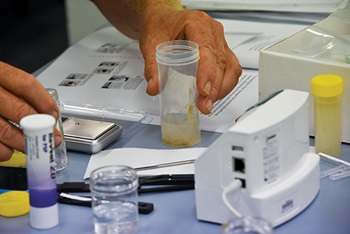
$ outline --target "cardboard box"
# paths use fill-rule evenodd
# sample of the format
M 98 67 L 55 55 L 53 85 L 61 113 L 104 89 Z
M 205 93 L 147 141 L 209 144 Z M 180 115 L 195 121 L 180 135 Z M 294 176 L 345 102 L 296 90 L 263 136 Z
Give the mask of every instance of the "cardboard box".
M 343 142 L 350 143 L 350 6 L 335 12 L 325 19 L 262 51 L 259 58 L 259 97 L 262 99 L 268 96 L 274 92 L 285 88 L 310 92 L 310 82 L 313 77 L 320 74 L 336 74 L 340 76 L 344 79 L 344 92 L 342 96 L 342 138 Z M 310 103 L 310 135 L 314 135 L 313 112 L 313 98 L 311 94 Z

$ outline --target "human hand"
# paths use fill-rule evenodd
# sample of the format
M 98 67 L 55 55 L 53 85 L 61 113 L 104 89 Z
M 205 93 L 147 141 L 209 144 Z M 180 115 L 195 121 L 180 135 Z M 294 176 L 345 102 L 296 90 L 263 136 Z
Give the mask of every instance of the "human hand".
M 214 102 L 223 98 L 233 90 L 237 83 L 242 71 L 241 67 L 235 55 L 228 46 L 224 37 L 223 26 L 218 22 L 203 12 L 183 10 L 164 10 L 160 9 L 159 11 L 152 11 L 152 16 L 147 18 L 147 21 L 143 23 L 139 36 L 140 48 L 143 54 L 145 61 L 145 77 L 148 83 L 147 92 L 150 95 L 154 95 L 159 94 L 158 71 L 156 59 L 156 46 L 163 42 L 171 40 L 188 40 L 196 42 L 199 46 L 200 59 L 198 64 L 197 83 L 199 94 L 197 101 L 198 108 L 204 114 L 209 114 L 211 113 Z
M 17 127 L 13 125 L 18 123 L 24 117 L 31 114 L 42 113 L 50 114 L 57 119 L 59 115 L 58 107 L 53 99 L 47 91 L 34 76 L 0 61 L 0 161 L 5 161 L 9 159 L 15 149 L 24 152 L 24 143 L 23 132 Z M 60 144 L 62 140 L 60 133 L 56 130 L 55 135 L 55 144 L 56 146 Z M 8 121 L 14 122 L 13 124 Z

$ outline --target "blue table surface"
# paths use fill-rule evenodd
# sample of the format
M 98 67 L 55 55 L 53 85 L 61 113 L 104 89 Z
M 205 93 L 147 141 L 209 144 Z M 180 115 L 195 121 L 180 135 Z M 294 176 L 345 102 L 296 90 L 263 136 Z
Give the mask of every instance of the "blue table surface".
M 274 229 L 276 233 L 281 233 L 285 234 L 290 233 L 350 233 L 350 178 L 333 181 L 326 178 L 321 180 L 321 188 L 315 200 L 300 214 L 291 220 Z M 151 214 L 145 215 L 140 215 L 139 224 L 139 233 L 220 233 L 221 229 L 220 225 L 212 223 L 200 221 L 196 219 L 195 198 L 193 189 L 185 191 L 170 192 L 157 194 L 141 194 L 138 200 L 154 203 L 155 209 Z M 0 233 L 93 233 L 93 226 L 92 222 L 93 218 L 91 208 L 59 204 L 59 216 L 60 222 L 58 226 L 47 230 L 37 230 L 30 227 L 29 220 L 29 214 L 13 218 L 0 217 Z M 160 136 L 160 127 L 152 125 L 139 125 L 141 126 L 134 135 L 126 134 L 109 148 L 126 147 L 155 148 L 168 148 L 161 143 Z M 69 152 L 69 166 L 66 173 L 57 177 L 57 182 L 61 183 L 65 181 L 83 181 L 83 175 L 88 164 L 90 156 L 86 154 L 73 152 Z M 206 147 L 216 140 L 221 135 L 218 133 L 206 132 L 202 132 L 202 140 L 197 147 Z M 350 161 L 350 145 L 343 145 L 343 152 L 341 158 Z
M 312 233 L 325 234 L 350 234 L 350 177 L 336 181 L 331 181 L 328 179 L 322 179 L 320 191 L 314 201 L 300 214 L 294 218 L 276 228 L 274 233 L 281 234 L 297 233 L 304 234 Z M 156 194 L 143 194 L 139 196 L 139 200 L 154 203 L 155 209 L 150 215 L 140 215 L 139 224 L 139 233 L 153 233 L 157 234 L 168 233 L 180 234 L 189 233 L 220 233 L 221 229 L 220 225 L 196 220 L 195 198 L 193 189 L 186 191 L 181 191 Z M 93 233 L 92 214 L 91 208 L 59 204 L 59 217 L 60 221 L 59 225 L 53 228 L 45 230 L 37 230 L 30 227 L 29 218 L 29 214 L 13 218 L 0 217 L 0 233 L 67 233 Z M 148 125 L 143 127 L 137 128 L 136 134 L 125 134 L 114 144 L 108 148 L 131 147 L 165 149 L 168 148 L 161 143 L 160 138 L 160 130 L 159 126 Z M 57 177 L 57 183 L 73 181 L 82 181 L 90 156 L 86 154 L 73 152 L 68 152 L 69 166 L 66 173 Z M 202 139 L 198 147 L 207 147 L 217 139 L 221 134 L 217 133 L 207 132 L 202 132 Z M 343 152 L 340 158 L 350 162 L 350 145 L 343 144 Z M 49 64 L 37 71 L 34 75 L 40 74 Z M 222 18 L 226 18 L 227 16 L 221 14 L 216 17 Z M 329 165 L 320 165 L 326 167 Z

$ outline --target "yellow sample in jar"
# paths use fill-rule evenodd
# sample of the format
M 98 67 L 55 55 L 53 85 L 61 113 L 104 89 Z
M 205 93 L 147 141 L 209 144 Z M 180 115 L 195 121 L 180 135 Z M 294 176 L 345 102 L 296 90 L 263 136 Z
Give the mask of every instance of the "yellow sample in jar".
M 184 113 L 169 113 L 171 114 L 166 114 L 162 116 L 161 120 L 162 120 L 161 124 L 162 126 L 161 130 L 162 138 L 162 142 L 167 145 L 171 146 L 180 147 L 186 147 L 194 145 L 200 142 L 201 138 L 199 127 L 199 119 L 198 115 L 191 115 Z M 191 116 L 191 118 L 188 117 Z
M 315 149 L 317 153 L 321 152 L 326 154 L 331 155 L 337 156 L 341 154 L 341 115 L 340 110 L 341 106 L 340 97 L 326 98 L 320 98 L 314 102 L 315 126 Z

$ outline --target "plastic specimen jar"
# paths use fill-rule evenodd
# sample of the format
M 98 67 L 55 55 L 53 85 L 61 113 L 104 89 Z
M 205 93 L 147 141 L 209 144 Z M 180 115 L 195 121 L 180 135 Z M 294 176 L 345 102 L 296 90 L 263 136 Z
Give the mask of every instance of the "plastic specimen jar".
M 186 147 L 194 145 L 200 142 L 201 138 L 201 134 L 199 116 L 199 111 L 196 104 L 198 91 L 196 85 L 196 79 L 199 56 L 198 45 L 194 42 L 183 40 L 166 41 L 158 45 L 156 49 L 156 56 L 158 64 L 159 86 L 160 98 L 161 132 L 161 136 L 163 144 L 176 147 Z
M 266 220 L 261 218 L 244 216 L 240 218 L 233 218 L 231 219 L 227 222 L 223 224 L 222 229 L 222 234 L 272 234 L 273 232 L 273 226 Z
M 317 153 L 321 152 L 333 156 L 339 156 L 341 153 L 341 139 L 342 135 L 341 130 L 341 96 L 343 92 L 343 80 L 340 76 L 331 74 L 321 74 L 323 75 L 315 76 L 311 81 L 311 92 L 314 97 L 314 115 L 315 137 L 315 152 Z
M 136 233 L 138 225 L 138 200 L 137 196 L 138 178 L 136 171 L 130 167 L 124 166 L 107 166 L 96 169 L 92 172 L 90 178 L 90 188 L 92 196 L 92 207 L 94 219 L 94 229 L 95 233 L 102 234 L 108 233 L 129 234 Z

